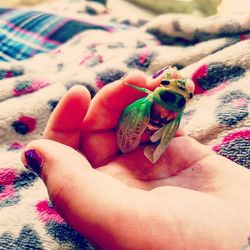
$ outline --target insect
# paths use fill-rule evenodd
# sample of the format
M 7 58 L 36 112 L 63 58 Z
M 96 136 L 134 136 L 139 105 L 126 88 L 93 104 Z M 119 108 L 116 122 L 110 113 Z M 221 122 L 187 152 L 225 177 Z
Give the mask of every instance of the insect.
M 151 145 L 145 147 L 144 152 L 145 156 L 153 163 L 157 162 L 157 161 L 165 151 L 175 133 L 179 127 L 182 116 L 187 103 L 193 96 L 194 86 L 192 81 L 186 78 L 181 77 L 181 76 L 176 68 L 170 67 L 166 72 L 165 77 L 161 82 L 159 87 L 152 91 L 129 84 L 128 85 L 138 90 L 148 94 L 146 97 L 139 99 L 127 107 L 123 112 L 120 118 L 117 129 L 117 141 L 119 149 L 124 153 L 130 152 L 138 147 L 141 141 L 142 133 L 149 133 L 150 137 Z

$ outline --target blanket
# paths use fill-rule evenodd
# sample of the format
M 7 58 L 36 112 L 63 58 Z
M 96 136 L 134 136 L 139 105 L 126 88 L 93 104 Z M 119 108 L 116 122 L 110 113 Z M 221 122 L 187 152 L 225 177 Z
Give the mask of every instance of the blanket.
M 180 14 L 166 14 L 147 20 L 121 18 L 97 1 L 62 0 L 50 5 L 37 6 L 32 9 L 0 9 L 0 158 L 0 249 L 94 249 L 89 242 L 70 227 L 57 213 L 50 202 L 44 185 L 38 177 L 24 169 L 20 160 L 21 149 L 30 141 L 41 137 L 47 121 L 62 96 L 73 86 L 77 84 L 87 86 L 93 98 L 99 89 L 120 78 L 131 69 L 139 69 L 150 76 L 165 65 L 175 65 L 183 75 L 192 79 L 196 86 L 195 95 L 185 113 L 181 125 L 190 136 L 212 148 L 216 152 L 250 169 L 250 38 L 250 12 L 235 13 L 230 15 L 217 15 L 205 18 Z

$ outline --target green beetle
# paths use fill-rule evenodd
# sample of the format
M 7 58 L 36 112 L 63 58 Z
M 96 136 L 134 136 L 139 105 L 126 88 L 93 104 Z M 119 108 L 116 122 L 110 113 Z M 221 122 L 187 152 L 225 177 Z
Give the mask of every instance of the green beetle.
M 180 121 L 187 103 L 193 96 L 194 88 L 194 84 L 191 80 L 181 77 L 177 69 L 175 68 L 169 68 L 166 73 L 165 78 L 161 81 L 160 86 L 153 91 L 144 88 L 140 88 L 130 84 L 128 85 L 140 91 L 147 93 L 147 96 L 136 101 L 128 106 L 123 112 L 120 118 L 117 129 L 117 141 L 119 149 L 124 153 L 130 152 L 138 147 L 140 143 L 142 134 L 147 131 L 150 135 L 151 145 L 145 147 L 144 154 L 153 164 L 157 161 L 165 151 L 172 138 L 179 127 Z

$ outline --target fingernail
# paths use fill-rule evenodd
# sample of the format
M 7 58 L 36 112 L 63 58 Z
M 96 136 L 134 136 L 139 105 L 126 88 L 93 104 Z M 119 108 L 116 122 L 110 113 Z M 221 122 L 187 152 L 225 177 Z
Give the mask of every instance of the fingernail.
M 128 71 L 122 76 L 122 78 L 121 79 L 123 83 L 126 83 L 124 84 L 128 83 L 128 82 L 130 78 L 134 71 L 135 72 L 137 71 L 133 69 L 132 69 Z
M 27 150 L 24 154 L 26 161 L 26 167 L 34 172 L 39 176 L 41 176 L 42 164 L 42 157 L 33 149 L 29 149 L 31 150 Z
M 122 81 L 124 81 L 127 76 L 129 73 L 130 72 L 126 72 L 121 78 Z
M 152 74 L 152 78 L 154 79 L 161 75 L 166 69 L 170 68 L 170 66 L 165 66 L 165 67 L 156 72 L 153 76 Z

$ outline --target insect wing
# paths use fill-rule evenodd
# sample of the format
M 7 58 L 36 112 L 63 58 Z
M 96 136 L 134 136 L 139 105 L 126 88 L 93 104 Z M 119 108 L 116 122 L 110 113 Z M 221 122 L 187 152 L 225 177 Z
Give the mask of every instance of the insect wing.
M 137 148 L 140 143 L 141 136 L 148 124 L 150 119 L 150 112 L 152 104 L 146 97 L 138 100 L 127 107 L 123 113 L 120 119 L 117 132 L 117 141 L 119 149 L 124 153 L 129 152 Z
M 162 127 L 155 132 L 150 138 L 151 142 L 155 143 L 161 139 L 165 129 L 165 125 L 164 127 Z
M 182 115 L 182 113 L 180 113 L 176 118 L 175 120 L 165 126 L 164 127 L 164 132 L 162 133 L 162 137 L 159 145 L 155 149 L 151 146 L 146 147 L 144 153 L 149 160 L 153 163 L 155 163 L 161 156 L 165 151 L 167 147 L 172 139 L 176 131 L 178 130 L 180 122 Z

